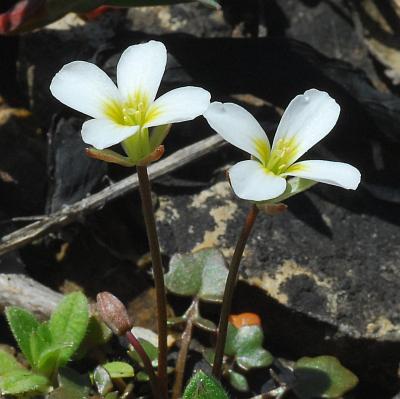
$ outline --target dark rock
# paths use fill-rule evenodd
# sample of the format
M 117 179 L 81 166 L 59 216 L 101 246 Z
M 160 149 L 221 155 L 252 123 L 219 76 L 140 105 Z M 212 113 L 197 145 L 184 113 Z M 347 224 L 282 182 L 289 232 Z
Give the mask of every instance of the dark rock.
M 48 189 L 47 212 L 55 212 L 64 206 L 69 205 L 82 199 L 99 187 L 99 184 L 104 177 L 107 169 L 106 163 L 89 158 L 85 153 L 85 148 L 88 146 L 83 142 L 79 133 L 82 123 L 82 119 L 72 117 L 68 119 L 62 118 L 58 120 L 54 120 L 48 134 L 49 145 L 48 146 L 48 171 L 50 183 Z
M 368 215 L 368 202 L 374 200 L 360 192 L 347 192 L 321 184 L 310 193 L 298 196 L 288 201 L 289 212 L 280 216 L 271 217 L 260 215 L 246 249 L 241 271 L 242 279 L 248 283 L 263 289 L 270 296 L 291 309 L 332 325 L 339 331 L 338 335 L 400 341 L 400 288 L 397 264 L 400 252 L 395 240 L 399 227 L 376 216 Z M 230 260 L 248 205 L 235 199 L 227 182 L 220 181 L 207 190 L 194 195 L 160 196 L 160 207 L 157 214 L 162 246 L 165 253 L 170 256 L 177 252 L 188 252 L 211 246 L 219 246 Z M 356 207 L 358 212 L 352 212 L 347 209 Z

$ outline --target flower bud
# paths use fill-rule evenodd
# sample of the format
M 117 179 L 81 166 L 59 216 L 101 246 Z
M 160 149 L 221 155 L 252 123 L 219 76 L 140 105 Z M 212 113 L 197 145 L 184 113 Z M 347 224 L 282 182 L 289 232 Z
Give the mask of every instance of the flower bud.
M 113 332 L 115 334 L 120 336 L 125 335 L 126 332 L 130 330 L 131 324 L 125 307 L 121 301 L 109 292 L 102 292 L 97 295 L 97 309 L 101 317 L 104 322 Z

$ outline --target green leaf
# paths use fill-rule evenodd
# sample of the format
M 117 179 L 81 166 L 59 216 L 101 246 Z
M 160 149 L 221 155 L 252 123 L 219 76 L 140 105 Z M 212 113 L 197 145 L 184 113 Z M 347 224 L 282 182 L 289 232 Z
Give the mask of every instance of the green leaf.
M 236 362 L 241 369 L 248 370 L 254 368 L 260 368 L 267 367 L 271 365 L 273 361 L 273 356 L 269 352 L 262 348 L 255 348 L 253 349 L 244 351 L 239 353 L 236 358 Z
M 41 352 L 36 365 L 35 370 L 49 377 L 58 369 L 59 365 L 60 353 L 66 347 L 62 345 L 51 346 L 46 348 Z
M 221 302 L 223 295 L 228 271 L 223 256 L 220 251 L 211 248 L 202 250 L 192 254 L 177 254 L 172 257 L 169 265 L 170 269 L 165 276 L 165 283 L 168 290 L 175 294 L 185 296 L 198 297 L 206 301 L 217 302 Z
M 119 397 L 119 395 L 117 391 L 115 391 L 108 393 L 105 397 L 105 399 L 118 399 Z
M 16 307 L 7 307 L 5 313 L 12 332 L 17 342 L 20 349 L 30 364 L 33 365 L 33 360 L 31 352 L 30 341 L 30 337 L 32 333 L 39 327 L 39 323 L 33 314 L 23 309 Z
M 110 340 L 113 335 L 111 330 L 105 323 L 100 320 L 95 316 L 90 316 L 88 325 L 87 332 L 84 338 L 76 352 L 75 357 L 80 359 L 85 356 L 88 351 L 98 346 L 104 345 Z
M 35 374 L 27 370 L 14 370 L 7 373 L 0 377 L 0 388 L 1 394 L 6 395 L 6 394 L 13 395 L 21 394 L 26 393 L 43 393 L 47 391 L 49 387 L 49 382 L 47 378 L 43 376 Z
M 125 362 L 116 361 L 114 362 L 110 362 L 102 365 L 103 368 L 108 372 L 112 379 L 113 378 L 126 378 L 133 377 L 134 375 L 134 371 L 133 367 L 129 364 Z
M 227 394 L 217 380 L 201 371 L 198 371 L 191 379 L 188 384 L 183 395 L 183 399 L 229 399 Z
M 301 399 L 322 398 L 333 399 L 341 397 L 347 392 L 354 388 L 358 383 L 358 377 L 342 365 L 337 358 L 330 356 L 319 356 L 314 358 L 308 357 L 303 357 L 297 361 L 294 371 L 296 380 L 293 388 L 296 393 Z
M 0 377 L 4 374 L 12 371 L 19 370 L 25 370 L 25 368 L 17 361 L 13 355 L 9 353 L 2 350 L 0 350 Z
M 52 315 L 49 322 L 49 328 L 52 336 L 53 344 L 64 346 L 59 355 L 59 366 L 63 366 L 67 363 L 78 348 L 84 337 L 87 330 L 89 319 L 89 312 L 87 299 L 81 292 L 76 292 L 68 295 L 62 300 Z
M 56 397 L 59 399 L 63 398 L 68 399 L 85 399 L 89 397 L 90 389 L 90 381 L 87 375 L 82 375 L 71 369 L 67 368 L 60 368 L 57 378 L 59 386 L 60 386 L 59 391 Z
M 203 350 L 202 354 L 205 360 L 212 366 L 213 366 L 215 356 L 215 352 L 214 350 L 210 348 L 207 348 Z
M 249 391 L 249 386 L 246 377 L 239 373 L 229 370 L 229 372 L 228 376 L 230 384 L 237 390 L 241 392 L 245 392 Z
M 224 353 L 229 356 L 234 356 L 236 353 L 236 338 L 238 333 L 238 329 L 230 323 L 228 325 L 226 340 L 225 344 Z
M 52 339 L 50 331 L 47 323 L 41 323 L 36 330 L 31 333 L 30 340 L 30 344 L 32 360 L 32 368 L 38 371 L 39 367 L 38 366 L 40 357 L 46 350 L 52 346 Z
M 146 340 L 142 338 L 138 338 L 138 340 L 141 344 L 144 350 L 148 356 L 152 363 L 153 367 L 157 367 L 158 359 L 158 350 L 153 344 Z M 128 352 L 131 358 L 142 367 L 144 366 L 142 361 L 140 357 L 134 349 Z
M 226 355 L 234 357 L 238 366 L 245 370 L 248 370 L 252 368 L 258 368 L 267 367 L 273 363 L 273 357 L 269 352 L 262 348 L 262 345 L 264 337 L 263 332 L 261 327 L 256 325 L 248 326 L 244 326 L 238 329 L 229 322 L 227 337 L 224 352 Z
M 149 377 L 148 374 L 143 371 L 139 371 L 136 375 L 136 377 L 137 381 L 142 382 L 147 382 L 149 381 Z

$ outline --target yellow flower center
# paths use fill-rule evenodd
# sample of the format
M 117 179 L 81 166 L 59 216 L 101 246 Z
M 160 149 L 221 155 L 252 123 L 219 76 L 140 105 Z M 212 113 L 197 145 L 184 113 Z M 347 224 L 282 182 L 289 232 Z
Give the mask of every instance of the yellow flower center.
M 122 145 L 129 158 L 134 162 L 144 158 L 151 152 L 148 128 L 143 127 L 161 114 L 162 110 L 151 104 L 147 96 L 138 90 L 134 95 L 129 97 L 128 101 L 121 103 L 114 101 L 109 101 L 104 104 L 104 112 L 106 116 L 119 125 L 130 126 L 139 126 L 139 131 L 122 142 Z
M 298 150 L 298 145 L 294 137 L 288 139 L 284 139 L 282 138 L 278 140 L 273 150 L 270 152 L 267 144 L 262 140 L 256 140 L 255 144 L 257 149 L 259 153 L 262 158 L 260 160 L 264 167 L 267 173 L 272 173 L 278 176 L 286 172 L 293 162 L 293 158 L 294 159 Z
M 121 103 L 114 101 L 107 101 L 104 106 L 104 111 L 107 117 L 108 117 L 115 122 L 121 125 L 130 126 L 142 126 L 154 119 L 161 113 L 160 109 L 153 106 L 151 107 L 147 96 L 139 91 L 134 94 L 135 95 L 129 97 L 128 101 Z

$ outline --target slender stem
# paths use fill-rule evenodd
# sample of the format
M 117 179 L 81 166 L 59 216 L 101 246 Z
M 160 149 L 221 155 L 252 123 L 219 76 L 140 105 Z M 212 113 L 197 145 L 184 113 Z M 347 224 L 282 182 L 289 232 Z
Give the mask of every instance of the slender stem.
M 215 356 L 213 366 L 213 375 L 219 380 L 221 376 L 221 371 L 225 345 L 228 325 L 228 320 L 231 309 L 232 301 L 235 287 L 238 275 L 239 266 L 243 253 L 245 247 L 258 213 L 257 205 L 253 204 L 248 213 L 244 226 L 238 239 L 234 253 L 231 262 L 225 288 L 220 318 L 219 322 Z
M 142 206 L 152 261 L 153 270 L 156 292 L 157 308 L 158 330 L 158 374 L 161 393 L 161 399 L 167 399 L 168 392 L 167 369 L 167 320 L 166 297 L 162 261 L 157 233 L 151 195 L 151 188 L 146 166 L 137 166 L 137 169 Z
M 175 368 L 175 380 L 172 392 L 172 399 L 177 399 L 181 398 L 182 389 L 183 385 L 184 374 L 188 352 L 191 340 L 193 327 L 193 322 L 194 318 L 198 316 L 198 298 L 195 298 L 191 304 L 186 314 L 187 318 L 186 326 L 181 338 L 181 344 Z
M 132 345 L 140 357 L 142 361 L 147 374 L 148 374 L 150 381 L 151 388 L 153 395 L 154 399 L 158 399 L 160 397 L 160 393 L 158 381 L 156 376 L 151 362 L 148 356 L 143 348 L 141 344 L 133 334 L 130 330 L 126 333 L 126 337 Z

